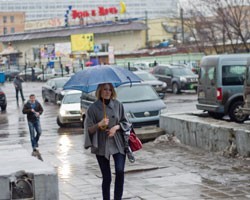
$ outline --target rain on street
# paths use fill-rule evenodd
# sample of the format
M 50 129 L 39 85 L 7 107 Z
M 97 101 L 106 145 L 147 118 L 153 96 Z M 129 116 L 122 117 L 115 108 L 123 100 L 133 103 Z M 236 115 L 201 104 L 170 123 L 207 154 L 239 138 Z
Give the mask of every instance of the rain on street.
M 250 199 L 250 171 L 249 160 L 241 158 L 226 158 L 221 156 L 220 152 L 216 153 L 210 153 L 205 151 L 169 141 L 163 142 L 154 142 L 145 143 L 142 151 L 136 153 L 136 164 L 127 163 L 126 172 L 124 198 L 137 200 L 142 199 L 178 199 L 182 200 L 189 199 Z M 29 94 L 34 93 L 42 104 L 44 112 L 41 118 L 42 134 L 39 148 L 42 154 L 44 161 L 56 168 L 58 173 L 59 181 L 60 200 L 72 199 L 101 199 L 100 188 L 100 173 L 94 157 L 90 152 L 83 149 L 83 135 L 81 126 L 77 124 L 71 127 L 61 128 L 57 125 L 56 120 L 58 109 L 58 105 L 51 103 L 43 103 L 41 95 L 41 88 L 43 83 L 31 82 L 25 82 L 23 85 L 24 94 L 27 101 Z M 31 147 L 29 139 L 29 134 L 26 116 L 22 114 L 22 103 L 16 104 L 14 86 L 8 82 L 1 86 L 7 95 L 8 103 L 6 112 L 0 113 L 0 144 L 21 144 L 27 151 L 31 152 Z M 196 93 L 190 93 L 178 95 L 167 93 L 165 101 L 167 103 L 168 113 L 179 112 L 195 111 Z

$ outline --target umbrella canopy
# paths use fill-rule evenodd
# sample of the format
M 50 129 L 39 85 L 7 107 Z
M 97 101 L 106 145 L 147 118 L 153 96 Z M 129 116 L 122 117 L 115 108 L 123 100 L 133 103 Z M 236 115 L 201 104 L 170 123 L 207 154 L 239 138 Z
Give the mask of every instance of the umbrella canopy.
M 86 68 L 83 70 L 78 72 L 72 76 L 66 84 L 65 84 L 63 89 L 67 90 L 68 89 L 80 90 L 87 93 L 91 92 L 96 90 L 98 85 L 104 83 L 111 83 L 116 87 L 117 87 L 123 84 L 129 83 L 131 84 L 137 82 L 141 82 L 141 79 L 136 75 L 132 72 L 124 68 L 116 66 L 106 65 L 98 65 L 90 68 Z

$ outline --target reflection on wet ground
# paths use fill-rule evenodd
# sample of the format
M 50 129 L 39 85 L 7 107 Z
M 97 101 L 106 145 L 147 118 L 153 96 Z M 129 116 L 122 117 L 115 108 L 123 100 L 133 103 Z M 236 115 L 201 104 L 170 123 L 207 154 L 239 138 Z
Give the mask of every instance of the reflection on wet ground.
M 134 164 L 126 162 L 126 170 L 124 194 L 124 199 L 139 200 L 139 199 L 152 200 L 161 200 L 165 199 L 174 200 L 181 199 L 179 200 L 223 199 L 227 200 L 232 199 L 237 199 L 241 200 L 250 199 L 250 161 L 246 159 L 240 159 L 226 158 L 222 157 L 220 153 L 211 153 L 198 149 L 188 147 L 184 145 L 173 144 L 168 142 L 156 143 L 151 142 L 143 144 L 143 149 L 135 153 L 136 161 Z M 101 199 L 101 176 L 96 159 L 89 151 L 83 148 L 83 131 L 80 125 L 75 124 L 71 127 L 60 128 L 56 123 L 56 119 L 58 111 L 58 106 L 51 103 L 42 103 L 41 90 L 42 83 L 24 83 L 24 93 L 27 100 L 30 93 L 35 93 L 38 100 L 43 104 L 44 112 L 41 118 L 42 134 L 39 145 L 39 150 L 43 157 L 44 161 L 55 167 L 58 173 L 59 179 L 60 200 L 94 200 Z M 11 83 L 6 83 L 3 88 L 7 95 L 8 101 L 7 111 L 0 114 L 0 144 L 19 143 L 26 149 L 31 152 L 31 148 L 27 123 L 26 116 L 22 114 L 22 105 L 16 106 L 14 88 Z M 174 97 L 174 99 L 179 97 L 172 95 L 166 98 Z M 185 99 L 183 94 L 180 99 Z M 170 105 L 172 100 L 169 98 Z M 196 97 L 191 96 L 193 100 Z M 188 101 L 180 100 L 186 103 Z

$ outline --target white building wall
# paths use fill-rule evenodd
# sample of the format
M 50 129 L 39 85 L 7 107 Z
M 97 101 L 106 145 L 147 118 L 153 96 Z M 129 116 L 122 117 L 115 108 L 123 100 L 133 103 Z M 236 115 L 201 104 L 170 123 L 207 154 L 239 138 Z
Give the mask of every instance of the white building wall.
M 110 1 L 102 0 L 93 0 L 89 1 L 85 0 L 36 0 L 34 3 L 34 0 L 0 0 L 0 11 L 22 11 L 26 12 L 26 20 L 36 20 L 56 18 L 63 18 L 69 5 L 70 5 L 75 9 L 82 11 L 96 9 L 100 6 L 109 7 L 115 7 L 119 9 L 120 5 L 120 0 L 108 0 Z M 126 5 L 127 9 L 127 13 L 124 15 L 118 15 L 118 17 L 125 18 L 132 18 L 145 17 L 145 11 L 148 11 L 148 17 L 151 18 L 169 17 L 173 17 L 177 16 L 178 12 L 178 6 L 179 0 L 124 0 L 123 1 Z M 114 19 L 114 15 L 109 15 L 110 19 Z M 105 17 L 101 20 L 106 20 L 109 18 Z M 101 19 L 100 18 L 95 20 Z

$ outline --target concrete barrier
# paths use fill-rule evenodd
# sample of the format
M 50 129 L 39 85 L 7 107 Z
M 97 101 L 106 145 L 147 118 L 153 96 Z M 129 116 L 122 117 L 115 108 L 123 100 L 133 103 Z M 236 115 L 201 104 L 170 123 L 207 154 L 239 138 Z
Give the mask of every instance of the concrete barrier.
M 0 172 L 0 200 L 12 199 L 12 195 L 11 189 L 12 191 L 11 183 L 14 183 L 13 179 L 15 179 L 16 174 L 21 173 L 19 172 L 30 174 L 32 175 L 32 182 L 30 182 L 32 186 L 33 194 L 33 198 L 28 198 L 30 199 L 43 200 L 48 199 L 59 200 L 58 177 L 56 171 L 53 167 L 41 161 L 36 158 L 31 156 L 31 153 L 27 152 L 21 145 L 2 145 L 1 143 L 0 150 L 0 167 L 1 165 Z
M 168 134 L 174 134 L 179 138 L 182 143 L 192 146 L 201 148 L 206 150 L 213 151 L 223 151 L 229 146 L 231 140 L 235 144 L 239 155 L 246 156 L 250 156 L 250 131 L 245 128 L 243 128 L 242 124 L 238 124 L 233 122 L 229 122 L 222 120 L 217 120 L 209 117 L 205 117 L 201 114 L 183 113 L 179 113 L 177 114 L 165 114 L 160 117 L 160 128 L 164 129 Z

